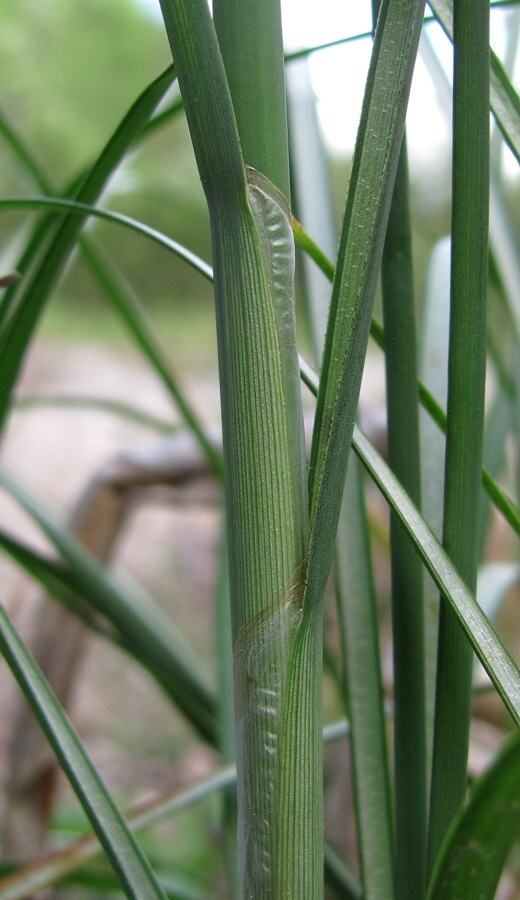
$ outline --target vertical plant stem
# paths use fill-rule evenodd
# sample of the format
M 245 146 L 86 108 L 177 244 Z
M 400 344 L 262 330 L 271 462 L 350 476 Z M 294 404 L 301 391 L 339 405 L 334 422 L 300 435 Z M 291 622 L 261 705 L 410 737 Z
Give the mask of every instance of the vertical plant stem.
M 177 71 L 197 161 L 210 212 L 213 245 L 222 408 L 234 650 L 237 735 L 239 895 L 257 900 L 285 896 L 314 899 L 322 893 L 323 873 L 321 791 L 321 723 L 317 672 L 320 673 L 321 628 L 301 615 L 308 511 L 305 484 L 305 459 L 298 362 L 295 341 L 293 282 L 294 250 L 286 201 L 269 177 L 245 168 L 226 75 L 206 0 L 160 0 Z
M 219 712 L 218 747 L 223 763 L 232 764 L 236 758 L 234 704 L 233 663 L 228 553 L 224 520 L 223 531 L 218 552 L 218 565 L 216 591 L 216 643 L 218 667 L 219 694 Z M 232 784 L 222 791 L 222 816 L 224 836 L 224 846 L 226 858 L 230 898 L 238 898 L 236 838 L 237 818 L 236 785 Z
M 402 138 L 410 85 L 423 18 L 424 4 L 405 0 L 383 0 L 379 16 L 358 133 L 333 286 L 309 467 L 309 484 L 311 519 L 308 559 L 309 563 L 305 595 L 309 603 L 321 602 L 332 556 L 368 338 L 373 304 L 395 176 Z
M 391 544 L 394 683 L 394 764 L 396 823 L 396 895 L 402 900 L 417 898 L 424 893 L 426 849 L 426 764 L 423 593 L 422 563 L 396 517 L 392 515 L 390 524 Z M 416 339 L 406 143 L 404 138 L 397 172 L 382 262 L 382 284 L 385 339 L 389 464 L 416 505 L 420 507 L 420 466 Z
M 280 0 L 215 0 L 213 5 L 215 26 L 225 67 L 245 163 L 263 173 L 289 198 L 290 197 L 285 79 Z
M 277 678 L 286 681 L 286 696 L 281 705 L 275 694 L 277 687 L 273 678 L 269 695 L 258 691 L 255 700 L 256 710 L 251 712 L 259 722 L 250 764 L 261 772 L 262 756 L 268 751 L 274 764 L 269 779 L 246 777 L 265 796 L 258 799 L 259 813 L 268 811 L 273 790 L 278 792 L 279 805 L 277 821 L 269 826 L 266 816 L 260 828 L 269 828 L 278 844 L 277 861 L 269 879 L 256 878 L 255 897 L 267 887 L 266 896 L 281 896 L 315 897 L 322 892 L 321 832 L 322 812 L 321 777 L 321 692 L 322 642 L 321 613 L 301 625 L 293 646 L 283 635 L 283 622 L 280 633 L 282 655 L 275 666 L 280 670 Z M 281 12 L 279 0 L 267 0 L 260 4 L 252 0 L 214 0 L 215 23 L 230 88 L 244 160 L 272 181 L 288 198 L 289 194 L 289 168 Z M 306 839 L 305 832 L 314 834 L 313 854 L 305 861 L 301 854 Z M 267 860 L 251 858 L 248 864 L 260 870 L 270 864 Z M 279 705 L 280 724 L 273 722 L 272 713 Z M 241 883 L 253 885 L 253 879 L 245 874 Z M 290 405 L 296 407 L 300 400 L 294 395 Z M 239 696 L 245 685 L 236 684 Z M 241 676 L 250 679 L 249 672 Z
M 350 738 L 352 770 L 361 876 L 364 895 L 368 898 L 401 896 L 394 894 L 395 874 L 392 817 L 380 658 L 378 640 L 378 625 L 370 555 L 370 546 L 364 499 L 361 465 L 355 456 L 350 456 L 337 535 L 336 568 L 336 583 L 347 709 L 351 727 Z
M 444 546 L 470 590 L 475 591 L 478 560 L 480 487 L 484 406 L 488 253 L 489 133 L 489 5 L 487 0 L 459 0 L 454 5 L 454 70 L 452 248 L 450 340 L 444 518 Z M 472 664 L 472 651 L 444 598 L 441 602 L 430 817 L 429 866 L 433 864 L 446 830 L 465 795 L 466 781 Z
M 300 624 L 293 643 L 282 620 L 278 621 L 279 660 L 273 659 L 275 675 L 268 690 L 259 690 L 249 702 L 257 707 L 248 713 L 258 722 L 249 726 L 253 743 L 249 765 L 258 771 L 246 773 L 247 781 L 259 795 L 256 813 L 250 800 L 242 807 L 243 815 L 265 816 L 257 828 L 271 831 L 270 844 L 277 843 L 277 856 L 270 860 L 249 856 L 249 862 L 240 861 L 240 866 L 259 870 L 255 880 L 245 872 L 241 879 L 243 890 L 254 890 L 254 896 L 292 896 L 314 898 L 322 893 L 321 689 L 322 645 L 321 611 Z M 214 0 L 215 23 L 229 84 L 244 160 L 269 179 L 288 197 L 289 193 L 289 163 L 280 0 Z M 288 396 L 291 418 L 300 402 L 299 389 L 296 384 L 292 397 Z M 314 835 L 312 850 L 305 859 L 302 853 L 307 842 L 306 834 Z M 270 756 L 270 776 L 260 777 L 266 754 Z M 268 823 L 270 805 L 278 805 L 276 822 Z M 244 685 L 237 682 L 240 710 Z M 250 679 L 250 674 L 237 668 L 238 678 Z M 289 293 L 293 291 L 292 281 L 294 274 L 291 264 Z M 284 684 L 285 698 L 275 696 Z M 277 724 L 272 717 L 277 709 L 280 719 Z M 300 590 L 295 580 L 289 591 Z M 300 513 L 303 521 L 307 518 L 302 506 Z M 287 309 L 285 315 L 293 316 L 295 311 Z M 274 804 L 273 790 L 279 794 Z M 272 243 L 273 258 L 277 250 Z M 269 865 L 273 871 L 266 877 Z M 300 568 L 297 579 L 304 575 Z M 241 745 L 239 721 L 239 750 Z

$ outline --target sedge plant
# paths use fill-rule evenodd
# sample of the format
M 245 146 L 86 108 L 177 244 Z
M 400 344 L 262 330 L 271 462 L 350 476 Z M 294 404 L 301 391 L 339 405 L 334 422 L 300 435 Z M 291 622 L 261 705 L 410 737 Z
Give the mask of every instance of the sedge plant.
M 19 164 L 37 184 L 40 195 L 0 199 L 0 210 L 41 210 L 15 266 L 19 279 L 7 275 L 0 313 L 0 416 L 3 427 L 12 413 L 20 371 L 44 309 L 76 248 L 80 252 L 196 441 L 213 477 L 224 484 L 226 532 L 219 568 L 218 690 L 185 637 L 157 606 L 98 563 L 14 474 L 2 470 L 0 484 L 33 519 L 56 551 L 52 558 L 1 527 L 0 546 L 53 596 L 115 641 L 145 668 L 205 742 L 218 749 L 227 766 L 193 790 L 124 817 L 118 810 L 47 682 L 3 608 L 0 612 L 0 648 L 78 797 L 126 897 L 163 897 L 168 893 L 133 833 L 216 790 L 223 790 L 230 894 L 239 898 L 317 900 L 324 895 L 324 877 L 331 896 L 406 900 L 493 896 L 520 825 L 520 741 L 516 732 L 467 797 L 467 767 L 474 661 L 477 656 L 509 716 L 510 731 L 520 723 L 520 671 L 475 597 L 482 544 L 483 487 L 517 539 L 520 529 L 519 507 L 496 482 L 501 456 L 488 469 L 484 454 L 488 425 L 484 413 L 490 279 L 510 327 L 511 348 L 493 356 L 508 431 L 516 437 L 518 323 L 499 254 L 489 250 L 489 108 L 513 155 L 520 159 L 520 101 L 509 77 L 489 48 L 489 3 L 479 0 L 391 0 L 374 3 L 373 45 L 336 257 L 330 262 L 332 239 L 321 250 L 292 213 L 297 207 L 313 220 L 313 203 L 303 204 L 297 151 L 289 148 L 280 0 L 214 0 L 212 14 L 205 0 L 159 0 L 173 64 L 138 97 L 91 167 L 58 196 L 21 139 L 4 122 L 3 131 Z M 418 378 L 418 346 L 405 123 L 408 101 L 425 14 L 435 17 L 454 43 L 451 263 L 447 410 Z M 183 259 L 214 285 L 223 443 L 213 440 L 182 391 L 145 312 L 111 259 L 82 228 L 92 216 L 141 233 Z M 213 268 L 158 230 L 99 206 L 102 192 L 128 152 L 184 110 L 209 214 Z M 354 809 L 345 826 L 355 828 L 358 851 L 355 874 L 324 834 L 323 765 L 324 722 L 322 709 L 324 601 L 333 571 L 339 639 L 338 692 L 347 720 L 339 730 L 349 733 Z M 362 467 L 390 506 L 393 680 L 391 709 L 384 701 L 379 626 Z M 384 352 L 387 384 L 388 463 L 362 432 L 356 418 L 362 375 L 371 333 Z M 420 439 L 420 404 L 446 436 L 445 479 L 434 487 L 444 497 L 442 534 L 436 534 L 420 511 L 425 452 Z M 97 851 L 90 836 L 80 844 L 0 880 L 0 899 L 22 897 L 71 872 Z M 295 243 L 331 281 L 327 307 L 319 309 L 311 280 L 308 284 L 313 367 L 298 352 L 295 312 Z M 425 625 L 424 571 L 440 594 L 438 640 Z M 303 416 L 302 380 L 316 399 L 308 459 Z M 182 100 L 155 112 L 176 79 Z M 384 330 L 372 317 L 380 273 Z M 187 896 L 178 885 L 169 895 Z

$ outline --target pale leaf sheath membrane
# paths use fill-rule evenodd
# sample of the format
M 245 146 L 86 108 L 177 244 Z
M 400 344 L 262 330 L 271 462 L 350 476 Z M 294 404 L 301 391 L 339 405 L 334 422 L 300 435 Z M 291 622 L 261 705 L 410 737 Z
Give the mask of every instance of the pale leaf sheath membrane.
M 301 486 L 306 484 L 305 442 L 301 409 L 301 386 L 296 337 L 294 289 L 295 252 L 289 203 L 283 193 L 266 177 L 251 167 L 246 166 L 248 196 L 270 281 L 280 357 L 284 371 L 286 424 L 288 444 L 293 446 L 295 439 L 301 451 L 299 461 L 300 471 L 294 471 L 293 486 L 296 498 L 301 491 Z M 299 518 L 307 508 L 306 497 L 300 496 L 294 507 L 294 512 Z
M 243 825 L 239 832 L 239 846 L 241 896 L 258 900 L 272 896 L 276 878 L 272 863 L 277 857 L 280 788 L 284 711 L 292 644 L 300 616 L 304 569 L 303 563 L 294 571 L 294 559 L 282 561 L 282 567 L 289 575 L 287 582 L 274 601 L 267 595 L 264 607 L 238 630 L 234 650 L 235 682 L 238 686 L 236 703 L 239 818 Z M 270 290 L 268 296 L 272 306 L 276 331 L 278 359 L 283 373 L 284 415 L 287 445 L 295 463 L 291 468 L 293 502 L 291 513 L 296 531 L 302 534 L 301 555 L 303 559 L 305 530 L 300 526 L 307 507 L 301 488 L 304 484 L 305 450 L 301 409 L 299 369 L 295 333 L 294 290 L 295 253 L 289 206 L 285 197 L 270 181 L 254 169 L 246 167 L 248 197 L 257 232 Z
M 237 760 L 247 747 L 257 747 L 257 756 L 247 768 L 239 795 L 240 813 L 245 826 L 243 830 L 244 852 L 238 856 L 243 865 L 242 877 L 245 897 L 259 897 L 268 896 L 273 877 L 272 867 L 273 851 L 278 838 L 274 831 L 277 818 L 271 813 L 278 803 L 281 730 L 282 726 L 287 684 L 287 676 L 293 638 L 300 618 L 305 570 L 303 562 L 277 601 L 269 605 L 239 630 L 234 649 L 235 683 L 240 686 L 236 704 L 237 738 Z

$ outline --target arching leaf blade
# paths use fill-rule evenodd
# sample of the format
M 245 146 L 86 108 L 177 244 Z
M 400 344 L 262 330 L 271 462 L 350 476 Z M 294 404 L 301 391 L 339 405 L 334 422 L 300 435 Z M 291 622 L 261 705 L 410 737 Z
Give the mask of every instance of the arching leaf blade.
M 122 585 L 120 581 L 104 570 L 94 557 L 85 550 L 32 494 L 4 471 L 0 475 L 0 485 L 10 493 L 34 520 L 52 543 L 71 572 L 64 573 L 62 583 L 64 589 L 76 588 L 79 595 L 94 611 L 107 619 L 121 637 L 121 644 L 147 668 L 206 740 L 213 744 L 216 739 L 215 700 L 200 659 L 174 625 L 143 590 L 129 584 Z M 11 547 L 8 542 L 3 542 L 4 549 L 17 555 L 17 561 L 23 564 L 27 561 L 26 569 L 48 587 L 50 577 L 54 585 L 60 577 L 61 570 L 53 565 L 45 571 L 44 559 L 40 557 L 35 561 L 34 556 Z
M 208 280 L 212 280 L 213 275 L 211 267 L 195 254 L 168 236 L 147 225 L 121 213 L 102 208 L 77 200 L 55 197 L 7 197 L 0 200 L 0 210 L 19 209 L 51 209 L 55 211 L 65 212 L 83 219 L 89 215 L 121 225 L 147 237 L 174 253 L 183 259 Z
M 196 413 L 182 391 L 169 363 L 156 338 L 147 316 L 139 301 L 114 264 L 92 240 L 83 235 L 79 240 L 80 250 L 104 291 L 134 338 L 139 348 L 153 368 L 171 397 L 181 416 L 196 436 L 217 476 L 222 478 L 222 464 L 220 456 L 208 439 Z M 52 186 L 30 149 L 0 112 L 0 130 L 22 167 L 45 195 L 53 195 Z M 179 98 L 173 105 L 153 118 L 141 132 L 137 139 L 142 139 L 152 130 L 159 127 L 184 108 Z M 3 296 L 0 308 L 0 328 L 9 311 L 9 303 L 14 300 L 14 291 Z M 24 255 L 32 259 L 31 249 L 40 245 L 34 238 L 29 241 Z M 46 223 L 52 220 L 48 217 L 37 226 L 46 236 Z M 200 261 L 206 276 L 212 278 L 212 270 Z M 21 259 L 21 271 L 25 272 L 26 266 Z M 191 260 L 197 265 L 196 257 L 188 255 Z
M 449 602 L 474 650 L 496 687 L 505 705 L 516 723 L 520 725 L 520 671 L 513 661 L 453 564 L 400 484 L 395 478 L 384 461 L 360 430 L 356 426 L 352 446 L 406 530 L 435 582 Z
M 131 834 L 124 820 L 87 755 L 77 735 L 34 660 L 14 629 L 4 609 L 0 606 L 0 649 L 40 723 L 59 761 L 98 837 L 127 897 L 133 900 L 165 900 L 165 895 L 158 883 L 146 858 Z
M 448 556 L 411 500 L 384 460 L 359 428 L 355 425 L 353 434 L 352 447 L 407 532 L 439 590 L 445 595 L 455 612 L 464 631 L 476 654 L 489 675 L 515 723 L 520 724 L 520 670 L 510 656 Z M 300 360 L 302 378 L 313 393 L 317 393 L 318 377 L 304 361 Z
M 506 745 L 494 763 L 472 787 L 468 803 L 456 817 L 441 847 L 432 876 L 426 900 L 455 900 L 460 897 L 466 900 L 493 900 L 503 870 L 509 854 L 520 834 L 520 736 L 518 732 Z
M 35 328 L 50 293 L 59 279 L 76 244 L 86 217 L 82 216 L 66 216 L 62 221 L 46 253 L 27 279 L 27 284 L 22 281 L 12 313 L 5 323 L 0 339 L 0 350 L 2 354 L 3 377 L 0 383 L 0 424 L 9 412 L 12 391 L 18 377 L 21 365 Z M 152 115 L 155 109 L 175 78 L 175 71 L 172 67 L 163 73 L 143 91 L 116 129 L 78 189 L 77 199 L 88 204 L 95 204 L 117 167 Z

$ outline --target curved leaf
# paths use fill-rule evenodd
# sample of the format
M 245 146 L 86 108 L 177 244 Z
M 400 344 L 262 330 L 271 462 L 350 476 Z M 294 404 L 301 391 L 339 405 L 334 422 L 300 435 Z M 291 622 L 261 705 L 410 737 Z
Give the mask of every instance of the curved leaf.
M 30 411 L 31 409 L 44 407 L 63 408 L 74 410 L 90 410 L 108 413 L 128 420 L 162 435 L 172 435 L 178 429 L 176 423 L 153 415 L 131 404 L 98 396 L 92 396 L 69 394 L 50 394 L 32 395 L 27 394 L 18 398 L 14 407 L 19 411 Z
M 156 338 L 143 308 L 113 263 L 89 240 L 83 235 L 79 240 L 80 250 L 96 277 L 139 346 L 173 400 L 178 410 L 199 441 L 216 475 L 222 479 L 222 459 L 209 440 L 192 407 L 185 397 Z M 52 187 L 32 153 L 0 112 L 0 131 L 12 148 L 17 159 L 36 183 L 44 194 L 53 195 Z M 173 105 L 150 120 L 138 136 L 139 141 L 179 112 L 183 107 L 182 100 L 177 100 Z M 14 291 L 8 297 L 4 295 L 0 309 L 0 328 L 9 311 L 9 304 L 15 300 Z M 30 260 L 41 242 L 34 240 L 34 234 L 24 252 Z M 50 213 L 38 227 L 46 240 L 46 223 L 52 223 Z M 25 271 L 27 265 L 21 264 L 21 270 Z M 212 277 L 211 269 L 208 277 Z
M 496 760 L 483 776 L 472 786 L 469 801 L 453 822 L 442 845 L 432 876 L 426 900 L 493 900 L 504 865 L 513 846 L 520 836 L 520 734 L 517 733 L 506 745 Z
M 35 266 L 25 285 L 22 279 L 20 296 L 5 324 L 0 340 L 3 368 L 0 384 L 0 424 L 4 421 L 9 409 L 11 397 L 27 347 L 49 295 L 61 275 L 77 241 L 86 218 L 85 214 L 81 216 L 65 216 L 60 223 L 39 265 Z M 131 145 L 139 135 L 175 78 L 175 70 L 171 67 L 148 86 L 134 103 L 105 146 L 92 167 L 77 190 L 77 199 L 88 204 L 96 202 Z M 40 249 L 34 244 L 34 253 Z
M 482 468 L 482 484 L 494 504 L 517 534 L 520 536 L 520 510 L 517 506 L 498 485 L 486 468 Z M 321 249 L 311 238 L 300 223 L 293 216 L 292 221 L 293 232 L 296 241 L 303 251 L 309 255 L 328 278 L 332 280 L 334 276 L 334 266 Z M 422 405 L 442 432 L 446 432 L 446 413 L 426 386 L 420 379 L 418 383 L 419 398 Z M 376 319 L 372 318 L 370 326 L 370 334 L 380 348 L 385 350 L 385 334 L 381 325 Z M 307 363 L 303 361 L 303 370 L 307 368 Z M 306 382 L 306 376 L 302 373 L 302 379 Z
M 49 197 L 39 197 L 1 198 L 0 203 L 0 210 L 19 209 L 42 209 L 47 208 L 57 211 L 67 212 L 72 215 L 76 214 L 84 219 L 88 216 L 94 216 L 121 225 L 147 237 L 174 253 L 184 260 L 207 279 L 211 282 L 213 275 L 211 267 L 196 255 L 179 243 L 153 228 L 126 215 L 94 206 L 77 200 Z
M 474 650 L 493 682 L 515 722 L 520 725 L 520 671 L 511 658 L 448 556 L 435 537 L 406 493 L 377 452 L 357 427 L 354 434 L 353 448 L 373 478 L 411 538 L 422 558 L 424 563 L 437 585 L 449 602 Z
M 480 661 L 487 672 L 516 724 L 520 724 L 520 670 L 510 656 L 445 551 L 409 497 L 384 460 L 359 428 L 355 425 L 352 442 L 352 447 L 409 535 L 431 576 L 456 613 L 460 624 Z M 300 359 L 302 378 L 313 393 L 317 393 L 318 377 L 304 361 Z
M 61 579 L 64 588 L 77 590 L 79 595 L 93 610 L 106 618 L 121 636 L 123 646 L 137 658 L 153 675 L 167 693 L 204 737 L 212 744 L 216 741 L 215 700 L 204 666 L 184 637 L 151 598 L 135 585 L 121 583 L 108 573 L 53 517 L 38 501 L 13 478 L 4 471 L 0 475 L 0 483 L 32 517 L 56 548 L 68 567 Z M 46 586 L 60 578 L 60 568 L 52 564 L 46 567 L 43 557 L 28 553 L 18 552 L 17 559 Z M 8 552 L 12 552 L 8 542 L 4 542 L 4 547 Z
M 83 807 L 128 898 L 135 900 L 165 900 L 165 896 L 155 877 L 147 860 L 132 836 L 121 814 L 118 810 L 87 755 L 79 739 L 34 660 L 14 629 L 4 609 L 0 605 L 0 649 L 20 686 L 57 756 L 61 766 Z

